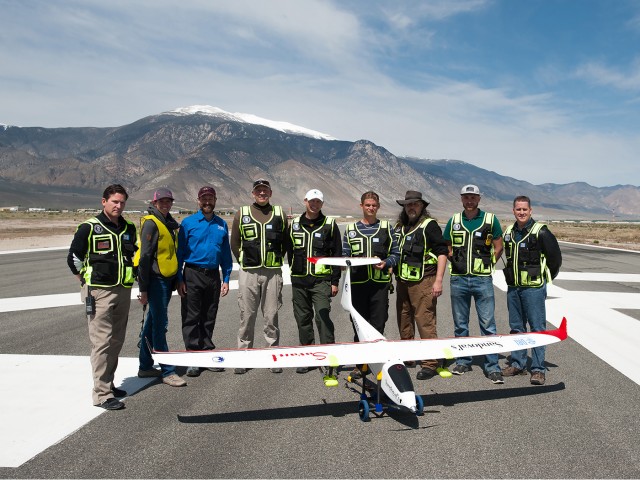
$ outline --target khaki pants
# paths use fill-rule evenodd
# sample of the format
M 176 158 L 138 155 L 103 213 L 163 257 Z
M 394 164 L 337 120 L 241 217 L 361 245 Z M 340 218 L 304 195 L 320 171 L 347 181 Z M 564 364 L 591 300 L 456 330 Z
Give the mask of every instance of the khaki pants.
M 420 282 L 405 281 L 398 279 L 396 291 L 397 301 L 396 305 L 398 326 L 401 339 L 414 339 L 416 325 L 421 339 L 432 339 L 437 338 L 436 319 L 436 313 L 437 297 L 432 296 L 432 289 L 436 275 L 424 277 Z M 439 360 L 422 360 L 422 366 L 434 370 L 439 366 Z
M 253 348 L 255 324 L 259 309 L 264 317 L 264 337 L 268 347 L 279 345 L 278 311 L 282 304 L 282 292 L 283 282 L 281 269 L 260 267 L 253 269 L 245 270 L 241 268 L 239 274 L 238 304 L 240 309 L 240 326 L 238 334 L 238 349 Z
M 113 396 L 112 390 L 114 376 L 118 362 L 118 357 L 124 342 L 131 300 L 131 289 L 121 286 L 110 288 L 101 288 L 91 287 L 91 293 L 95 300 L 95 315 L 88 317 L 88 330 L 92 348 L 90 358 L 92 368 L 94 385 L 93 390 L 93 404 L 97 406 Z M 82 303 L 84 303 L 87 292 L 87 285 L 81 288 Z

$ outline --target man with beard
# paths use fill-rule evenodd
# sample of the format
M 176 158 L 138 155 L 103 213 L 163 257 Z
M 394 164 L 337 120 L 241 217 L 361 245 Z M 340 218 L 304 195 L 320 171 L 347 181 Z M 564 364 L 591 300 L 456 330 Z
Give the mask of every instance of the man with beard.
M 499 222 L 494 214 L 482 211 L 479 207 L 481 197 L 479 188 L 475 185 L 465 185 L 461 190 L 462 211 L 455 214 L 450 218 L 442 234 L 449 247 L 450 273 L 450 296 L 456 337 L 469 337 L 469 318 L 472 298 L 475 303 L 481 335 L 496 335 L 494 286 L 491 278 L 495 264 L 502 253 L 503 247 L 502 230 Z M 504 384 L 497 354 L 485 355 L 484 367 L 485 375 L 494 384 Z M 471 371 L 472 357 L 458 357 L 451 372 L 459 376 Z
M 254 199 L 254 204 L 242 206 L 233 219 L 231 241 L 232 252 L 240 265 L 238 295 L 238 302 L 240 310 L 240 326 L 238 334 L 238 348 L 243 349 L 253 348 L 255 328 L 258 311 L 262 311 L 264 319 L 264 337 L 268 347 L 279 345 L 278 311 L 282 304 L 282 292 L 283 282 L 281 269 L 285 252 L 285 238 L 287 227 L 287 220 L 281 207 L 269 204 L 272 193 L 269 181 L 265 179 L 259 179 L 253 182 L 252 195 Z M 236 368 L 233 373 L 242 374 L 247 373 L 247 368 Z M 282 368 L 271 368 L 272 373 L 282 373 Z
M 404 199 L 396 202 L 403 207 L 396 225 L 396 232 L 400 258 L 396 271 L 397 287 L 397 297 L 396 304 L 398 324 L 401 340 L 414 340 L 416 325 L 421 339 L 430 339 L 437 338 L 436 319 L 436 311 L 437 299 L 442 293 L 443 278 L 447 262 L 448 248 L 442 236 L 442 232 L 436 220 L 431 217 L 427 207 L 429 203 L 423 199 L 421 191 L 407 191 Z M 421 369 L 415 377 L 419 380 L 427 380 L 434 376 L 439 365 L 438 360 L 421 360 Z M 415 362 L 407 362 L 410 366 Z
M 229 290 L 229 279 L 233 267 L 226 222 L 214 213 L 216 194 L 214 187 L 204 186 L 198 191 L 198 203 L 200 210 L 196 213 L 185 218 L 180 227 L 178 238 L 178 292 L 181 297 L 182 315 L 182 331 L 186 350 L 214 350 L 215 346 L 212 339 L 220 296 L 226 296 Z M 186 372 L 187 376 L 195 377 L 200 374 L 200 367 L 189 367 Z M 223 371 L 223 368 L 210 368 L 211 371 Z M 222 270 L 222 284 L 219 271 Z
M 149 347 L 159 351 L 169 351 L 166 336 L 168 321 L 168 306 L 174 289 L 178 266 L 176 254 L 176 235 L 179 225 L 170 214 L 174 199 L 171 191 L 167 188 L 160 188 L 154 192 L 152 204 L 148 209 L 149 214 L 141 218 L 139 249 L 136 253 L 138 266 L 139 301 L 143 306 L 148 304 L 149 310 L 141 334 L 138 376 L 142 378 L 153 377 L 162 377 L 162 383 L 176 387 L 186 386 L 186 382 L 176 374 L 174 366 L 161 364 L 161 370 L 153 369 L 153 360 Z

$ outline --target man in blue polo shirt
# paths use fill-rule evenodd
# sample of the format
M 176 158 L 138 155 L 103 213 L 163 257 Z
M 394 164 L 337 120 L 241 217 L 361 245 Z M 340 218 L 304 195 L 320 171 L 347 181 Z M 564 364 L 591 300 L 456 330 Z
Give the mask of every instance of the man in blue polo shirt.
M 215 348 L 212 338 L 220 297 L 228 294 L 232 262 L 227 223 L 215 214 L 216 194 L 214 187 L 204 186 L 198 191 L 198 203 L 200 211 L 184 219 L 179 229 L 177 254 L 178 262 L 178 292 L 181 297 L 182 307 L 182 331 L 186 350 L 211 350 Z M 188 367 L 186 376 L 194 377 L 200 374 L 200 367 Z M 211 371 L 222 371 L 222 368 L 212 368 Z M 222 284 L 219 271 L 222 270 Z

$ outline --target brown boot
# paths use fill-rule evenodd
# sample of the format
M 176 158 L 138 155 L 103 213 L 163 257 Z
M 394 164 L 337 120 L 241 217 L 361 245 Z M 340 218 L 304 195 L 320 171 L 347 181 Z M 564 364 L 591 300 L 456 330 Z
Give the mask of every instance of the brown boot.
M 530 383 L 534 385 L 544 385 L 545 381 L 545 375 L 543 372 L 539 371 L 534 371 L 531 376 Z
M 525 375 L 526 371 L 523 370 L 513 366 L 507 366 L 501 370 L 502 375 L 507 377 L 519 375 Z

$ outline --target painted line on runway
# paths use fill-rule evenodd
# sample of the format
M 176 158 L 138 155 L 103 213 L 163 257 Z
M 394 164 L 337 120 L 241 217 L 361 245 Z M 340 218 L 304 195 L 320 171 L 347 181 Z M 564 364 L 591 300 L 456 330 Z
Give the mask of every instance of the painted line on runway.
M 0 313 L 59 307 L 74 306 L 83 304 L 83 300 L 78 293 L 55 294 L 23 297 L 15 297 L 0 299 Z M 288 266 L 284 265 L 282 269 L 283 285 L 291 285 L 291 278 Z M 238 290 L 238 280 L 231 280 L 229 283 L 229 290 Z M 136 299 L 139 292 L 137 288 L 131 288 L 131 298 Z M 238 269 L 237 264 L 234 264 L 234 270 Z M 172 294 L 176 296 L 177 292 Z
M 640 337 L 640 321 L 617 310 L 620 309 L 636 310 L 640 308 L 640 293 L 599 292 L 596 287 L 591 291 L 574 291 L 565 289 L 553 284 L 548 286 L 546 306 L 547 321 L 557 327 L 565 316 L 568 321 L 568 333 L 571 338 L 640 386 L 640 359 L 637 354 Z M 557 280 L 565 280 L 593 282 L 595 286 L 599 282 L 640 283 L 640 275 L 631 274 L 589 273 L 570 272 L 558 274 Z M 508 291 L 503 275 L 494 275 L 494 285 L 504 291 Z
M 93 382 L 89 356 L 18 355 L 1 354 L 0 365 L 5 392 L 0 399 L 0 423 L 2 430 L 0 441 L 0 467 L 18 467 L 47 448 L 57 443 L 106 411 L 101 408 L 93 406 L 92 397 Z M 115 386 L 125 389 L 130 396 L 155 380 L 137 378 L 138 358 L 120 358 L 114 381 Z

